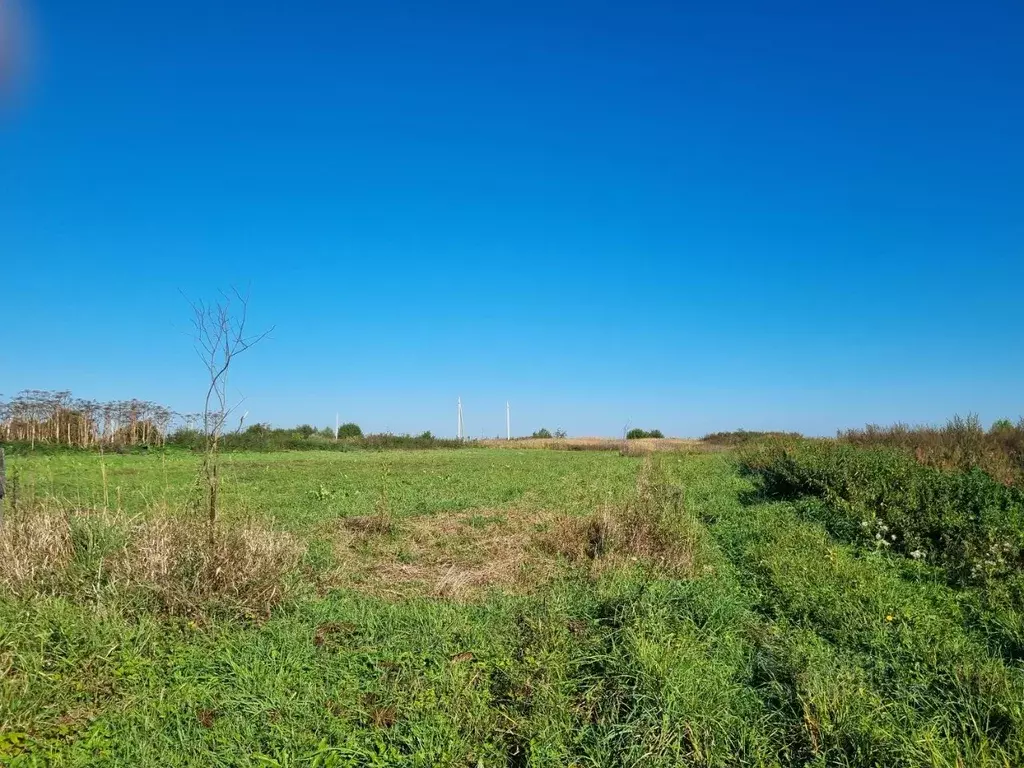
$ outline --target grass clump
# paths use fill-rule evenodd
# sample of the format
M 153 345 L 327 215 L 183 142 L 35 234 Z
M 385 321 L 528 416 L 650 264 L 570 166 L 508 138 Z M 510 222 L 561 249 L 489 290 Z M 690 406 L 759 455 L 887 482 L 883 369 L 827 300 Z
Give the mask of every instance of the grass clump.
M 553 533 L 552 542 L 556 550 L 575 562 L 588 561 L 600 569 L 623 564 L 640 563 L 658 568 L 677 576 L 691 576 L 697 567 L 697 532 L 695 523 L 684 510 L 682 489 L 669 484 L 659 464 L 649 454 L 640 470 L 633 495 L 624 505 L 603 507 L 586 517 L 567 520 Z
M 164 518 L 146 521 L 132 531 L 123 557 L 115 562 L 116 579 L 120 579 L 125 587 L 150 596 L 156 600 L 162 611 L 172 615 L 189 615 L 205 610 L 220 610 L 252 617 L 269 615 L 270 610 L 285 597 L 290 586 L 290 577 L 302 560 L 304 548 L 294 536 L 251 524 L 220 526 L 211 544 L 205 528 L 183 519 Z
M 0 526 L 0 593 L 26 600 L 57 596 L 103 603 L 130 614 L 152 611 L 165 615 L 197 615 L 208 612 L 250 616 L 265 615 L 287 594 L 290 573 L 300 564 L 304 549 L 295 537 L 251 523 L 218 526 L 211 544 L 207 527 L 190 518 L 172 514 L 156 514 L 148 518 L 131 517 L 119 512 L 63 509 L 55 502 L 22 507 Z
M 73 556 L 74 550 L 70 528 L 66 515 L 46 510 L 35 514 L 9 515 L 0 529 L 0 589 L 18 595 L 45 590 L 67 567 Z

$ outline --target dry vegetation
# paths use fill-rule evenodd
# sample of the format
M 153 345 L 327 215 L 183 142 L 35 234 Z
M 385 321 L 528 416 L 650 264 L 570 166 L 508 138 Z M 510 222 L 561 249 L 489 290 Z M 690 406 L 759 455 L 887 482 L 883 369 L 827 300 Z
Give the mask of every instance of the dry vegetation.
M 646 438 L 630 440 L 595 437 L 574 437 L 572 438 L 524 438 L 511 440 L 491 439 L 479 441 L 479 444 L 488 447 L 565 450 L 570 451 L 620 451 L 630 455 L 642 455 L 658 451 L 667 451 L 697 449 L 701 447 L 700 441 L 686 438 Z
M 869 425 L 861 430 L 847 430 L 839 434 L 838 441 L 862 447 L 887 447 L 896 448 L 913 454 L 919 463 L 945 470 L 969 470 L 978 467 L 1001 482 L 1008 484 L 1024 482 L 1024 418 L 1015 424 L 1007 420 L 998 421 L 985 431 L 976 415 L 964 418 L 955 417 L 941 427 L 898 424 L 888 427 Z
M 247 615 L 264 615 L 286 595 L 290 576 L 300 563 L 305 547 L 291 535 L 251 524 L 218 527 L 211 545 L 206 527 L 187 517 L 162 510 L 144 519 L 119 512 L 65 508 L 53 500 L 20 507 L 0 528 L 0 591 L 25 599 L 47 594 L 99 600 L 117 596 L 166 614 L 194 614 L 222 608 Z
M 174 414 L 171 409 L 156 403 L 138 399 L 103 402 L 74 397 L 70 391 L 24 390 L 8 401 L 0 400 L 0 441 L 29 443 L 33 447 L 38 444 L 82 447 L 163 444 Z
M 556 530 L 544 540 L 547 546 L 572 562 L 589 564 L 591 569 L 599 571 L 609 567 L 642 561 L 677 578 L 689 577 L 695 574 L 698 545 L 697 524 L 685 513 L 682 489 L 668 484 L 648 457 L 639 473 L 634 497 L 623 507 L 603 507 L 588 517 L 562 520 Z
M 368 593 L 389 598 L 421 595 L 458 600 L 479 599 L 494 587 L 509 593 L 528 592 L 549 581 L 565 567 L 582 567 L 594 575 L 611 567 L 642 563 L 683 578 L 692 574 L 695 561 L 696 525 L 689 525 L 682 503 L 682 490 L 666 484 L 649 458 L 641 468 L 633 495 L 624 505 L 607 504 L 582 517 L 528 507 L 505 509 L 477 509 L 464 512 L 412 517 L 399 523 L 381 514 L 344 519 L 331 526 L 337 567 L 326 583 L 332 586 L 353 586 Z
M 18 594 L 41 590 L 56 577 L 65 571 L 74 553 L 69 524 L 66 515 L 41 511 L 35 514 L 8 516 L 0 530 L 0 588 Z
M 550 527 L 553 517 L 550 513 L 514 509 L 510 510 L 483 510 L 408 518 L 401 523 L 382 524 L 376 516 L 344 519 L 333 527 L 337 566 L 327 582 L 336 587 L 354 586 L 358 590 L 385 597 L 423 595 L 460 600 L 475 599 L 495 587 L 511 592 L 525 591 L 543 582 L 555 572 L 556 561 L 536 546 L 536 538 L 540 532 Z
M 320 527 L 333 544 L 334 569 L 314 579 L 320 589 L 347 588 L 389 598 L 421 595 L 462 601 L 478 599 L 495 587 L 509 593 L 525 593 L 549 581 L 565 567 L 583 567 L 594 573 L 639 561 L 684 577 L 693 566 L 693 541 L 687 536 L 680 491 L 664 483 L 649 454 L 638 474 L 635 488 L 626 503 L 605 503 L 587 515 L 560 513 L 532 504 L 395 518 L 391 511 L 383 481 L 372 514 L 341 518 Z M 211 540 L 208 526 L 187 509 L 173 509 L 160 502 L 142 514 L 80 508 L 54 498 L 22 503 L 0 531 L 0 590 L 26 599 L 43 593 L 76 597 L 88 591 L 128 595 L 169 615 L 187 615 L 227 607 L 251 615 L 264 615 L 283 598 L 298 573 L 307 546 L 295 536 L 252 523 L 218 524 Z

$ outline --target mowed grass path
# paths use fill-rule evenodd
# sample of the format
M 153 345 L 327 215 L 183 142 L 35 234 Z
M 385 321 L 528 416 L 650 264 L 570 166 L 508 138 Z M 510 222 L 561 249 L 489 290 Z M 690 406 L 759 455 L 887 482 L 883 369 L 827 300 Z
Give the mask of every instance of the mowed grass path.
M 1022 665 L 989 650 L 984 631 L 964 608 L 964 596 L 902 560 L 837 543 L 793 504 L 764 502 L 726 455 L 666 455 L 654 459 L 657 482 L 684 491 L 685 505 L 671 510 L 693 566 L 683 575 L 642 557 L 599 568 L 570 561 L 525 592 L 496 587 L 463 600 L 416 594 L 389 599 L 345 583 L 298 592 L 258 621 L 213 614 L 190 617 L 140 613 L 97 586 L 78 593 L 0 598 L 0 759 L 15 765 L 469 766 L 1014 766 L 1024 764 Z M 416 560 L 422 552 L 403 548 L 403 536 L 431 519 L 452 524 L 451 512 L 469 532 L 545 508 L 573 518 L 637 500 L 642 462 L 613 454 L 494 450 L 419 453 L 233 456 L 226 476 L 229 516 L 255 516 L 315 542 L 336 521 L 373 513 L 383 493 L 398 521 L 386 547 L 364 541 L 369 556 Z M 185 488 L 196 468 L 194 457 L 116 457 L 106 471 L 121 487 L 122 505 L 141 511 L 166 488 Z M 102 500 L 102 482 L 67 477 L 78 461 L 95 475 L 94 456 L 17 460 L 63 496 Z M 304 565 L 325 572 L 336 566 L 329 558 Z M 509 536 L 522 537 L 526 529 L 509 526 Z

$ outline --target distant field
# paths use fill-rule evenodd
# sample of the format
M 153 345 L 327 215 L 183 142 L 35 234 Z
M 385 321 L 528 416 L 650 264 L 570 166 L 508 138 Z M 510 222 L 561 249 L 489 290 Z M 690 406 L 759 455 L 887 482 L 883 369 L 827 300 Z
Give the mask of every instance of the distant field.
M 191 503 L 199 459 L 190 453 L 16 455 L 7 464 L 15 489 L 0 542 L 0 765 L 227 766 L 1014 766 L 1024 764 L 1024 625 L 1013 594 L 1012 562 L 988 581 L 956 576 L 942 561 L 879 545 L 848 520 L 871 511 L 877 491 L 833 507 L 786 482 L 851 483 L 873 455 L 813 445 L 786 452 L 742 454 L 658 450 L 638 457 L 613 450 L 510 450 L 506 447 L 419 451 L 225 454 L 222 519 L 213 544 Z M 997 499 L 1005 521 L 1017 497 L 967 478 L 979 499 Z M 919 472 L 894 459 L 877 472 Z M 888 521 L 914 534 L 891 503 Z M 690 441 L 655 442 L 690 449 Z
M 480 441 L 482 445 L 493 447 L 516 448 L 551 448 L 569 450 L 617 450 L 624 449 L 640 452 L 648 452 L 658 450 L 675 450 L 701 448 L 701 443 L 698 439 L 682 438 L 645 438 L 629 440 L 597 437 L 572 437 L 570 438 L 523 438 L 512 440 L 493 439 Z

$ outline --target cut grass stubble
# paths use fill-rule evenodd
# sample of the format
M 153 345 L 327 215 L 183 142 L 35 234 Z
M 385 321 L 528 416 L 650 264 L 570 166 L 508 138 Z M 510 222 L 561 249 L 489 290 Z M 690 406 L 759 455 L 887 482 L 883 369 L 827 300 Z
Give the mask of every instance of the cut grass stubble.
M 684 513 L 681 490 L 668 485 L 650 456 L 641 466 L 632 496 L 623 504 L 604 504 L 588 515 L 569 515 L 533 508 L 489 509 L 414 517 L 398 522 L 380 514 L 344 519 L 332 525 L 336 566 L 328 581 L 332 587 L 348 586 L 382 597 L 398 598 L 417 595 L 458 600 L 482 599 L 493 588 L 509 593 L 527 593 L 551 581 L 568 567 L 595 576 L 613 567 L 643 566 L 680 578 L 694 574 L 696 526 Z

